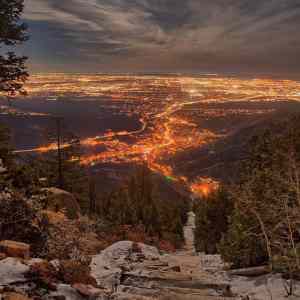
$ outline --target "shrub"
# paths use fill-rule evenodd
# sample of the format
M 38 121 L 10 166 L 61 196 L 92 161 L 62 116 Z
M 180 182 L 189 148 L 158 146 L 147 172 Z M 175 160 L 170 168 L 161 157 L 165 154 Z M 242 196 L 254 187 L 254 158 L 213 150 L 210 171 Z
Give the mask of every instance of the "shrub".
M 64 283 L 71 284 L 80 283 L 90 285 L 97 286 L 97 282 L 96 281 L 90 274 L 90 268 L 88 264 L 77 261 L 71 260 L 60 261 L 60 268 L 59 272 Z
M 10 192 L 4 192 L 0 194 L 0 239 L 4 239 L 13 240 L 30 244 L 31 246 L 31 251 L 34 256 L 41 256 L 45 253 L 46 249 L 47 232 L 37 214 L 37 212 L 26 200 L 21 194 Z

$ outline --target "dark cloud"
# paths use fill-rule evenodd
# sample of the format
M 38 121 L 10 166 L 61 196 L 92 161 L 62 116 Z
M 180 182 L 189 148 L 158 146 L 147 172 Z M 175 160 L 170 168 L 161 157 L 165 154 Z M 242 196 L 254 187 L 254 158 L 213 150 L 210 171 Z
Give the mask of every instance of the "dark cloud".
M 93 71 L 198 71 L 206 70 L 226 71 L 245 70 L 254 71 L 299 72 L 300 66 L 298 55 L 300 48 L 300 2 L 292 0 L 151 0 L 26 0 L 26 9 L 25 18 L 31 27 L 32 38 L 26 49 L 34 65 L 49 70 Z

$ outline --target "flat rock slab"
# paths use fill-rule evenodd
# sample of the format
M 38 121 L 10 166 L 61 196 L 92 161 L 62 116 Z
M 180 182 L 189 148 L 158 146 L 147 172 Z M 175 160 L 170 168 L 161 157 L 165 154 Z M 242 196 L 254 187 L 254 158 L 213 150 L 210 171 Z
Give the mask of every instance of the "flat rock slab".
M 17 257 L 27 259 L 29 259 L 30 255 L 30 245 L 23 243 L 14 241 L 6 240 L 2 240 L 4 241 L 0 241 L 0 252 L 2 252 L 6 254 L 7 256 L 12 257 Z
M 251 277 L 255 277 L 268 274 L 271 273 L 271 270 L 269 266 L 261 266 L 257 267 L 247 268 L 240 269 L 236 269 L 228 271 L 228 274 L 232 276 L 242 276 Z
M 226 290 L 228 284 L 219 283 L 206 283 L 202 281 L 189 279 L 191 280 L 176 279 L 172 278 L 173 279 L 158 277 L 142 276 L 130 274 L 123 274 L 124 278 L 123 285 L 134 286 L 143 286 L 148 287 L 152 285 L 156 287 L 163 288 L 179 288 L 199 290 L 204 290 L 208 289 L 222 292 Z

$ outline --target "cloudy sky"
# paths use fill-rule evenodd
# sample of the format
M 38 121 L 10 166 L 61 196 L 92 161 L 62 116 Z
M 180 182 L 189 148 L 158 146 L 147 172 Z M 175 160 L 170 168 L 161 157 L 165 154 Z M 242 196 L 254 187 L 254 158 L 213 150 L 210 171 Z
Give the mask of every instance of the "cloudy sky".
M 30 58 L 30 64 L 33 71 L 105 72 L 237 72 L 300 73 L 300 1 L 296 0 L 25 0 L 26 9 L 24 17 L 30 28 L 31 39 L 23 50 Z

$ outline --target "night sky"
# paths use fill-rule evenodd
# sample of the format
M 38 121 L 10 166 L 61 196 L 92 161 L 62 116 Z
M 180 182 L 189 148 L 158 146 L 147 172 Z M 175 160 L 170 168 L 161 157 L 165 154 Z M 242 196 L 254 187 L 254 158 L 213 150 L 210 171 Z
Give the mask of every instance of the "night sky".
M 22 51 L 30 57 L 30 66 L 32 71 L 40 72 L 49 71 L 72 72 L 245 72 L 279 74 L 291 74 L 300 73 L 300 1 L 296 0 L 25 0 L 26 7 L 24 17 L 29 26 L 31 39 Z

